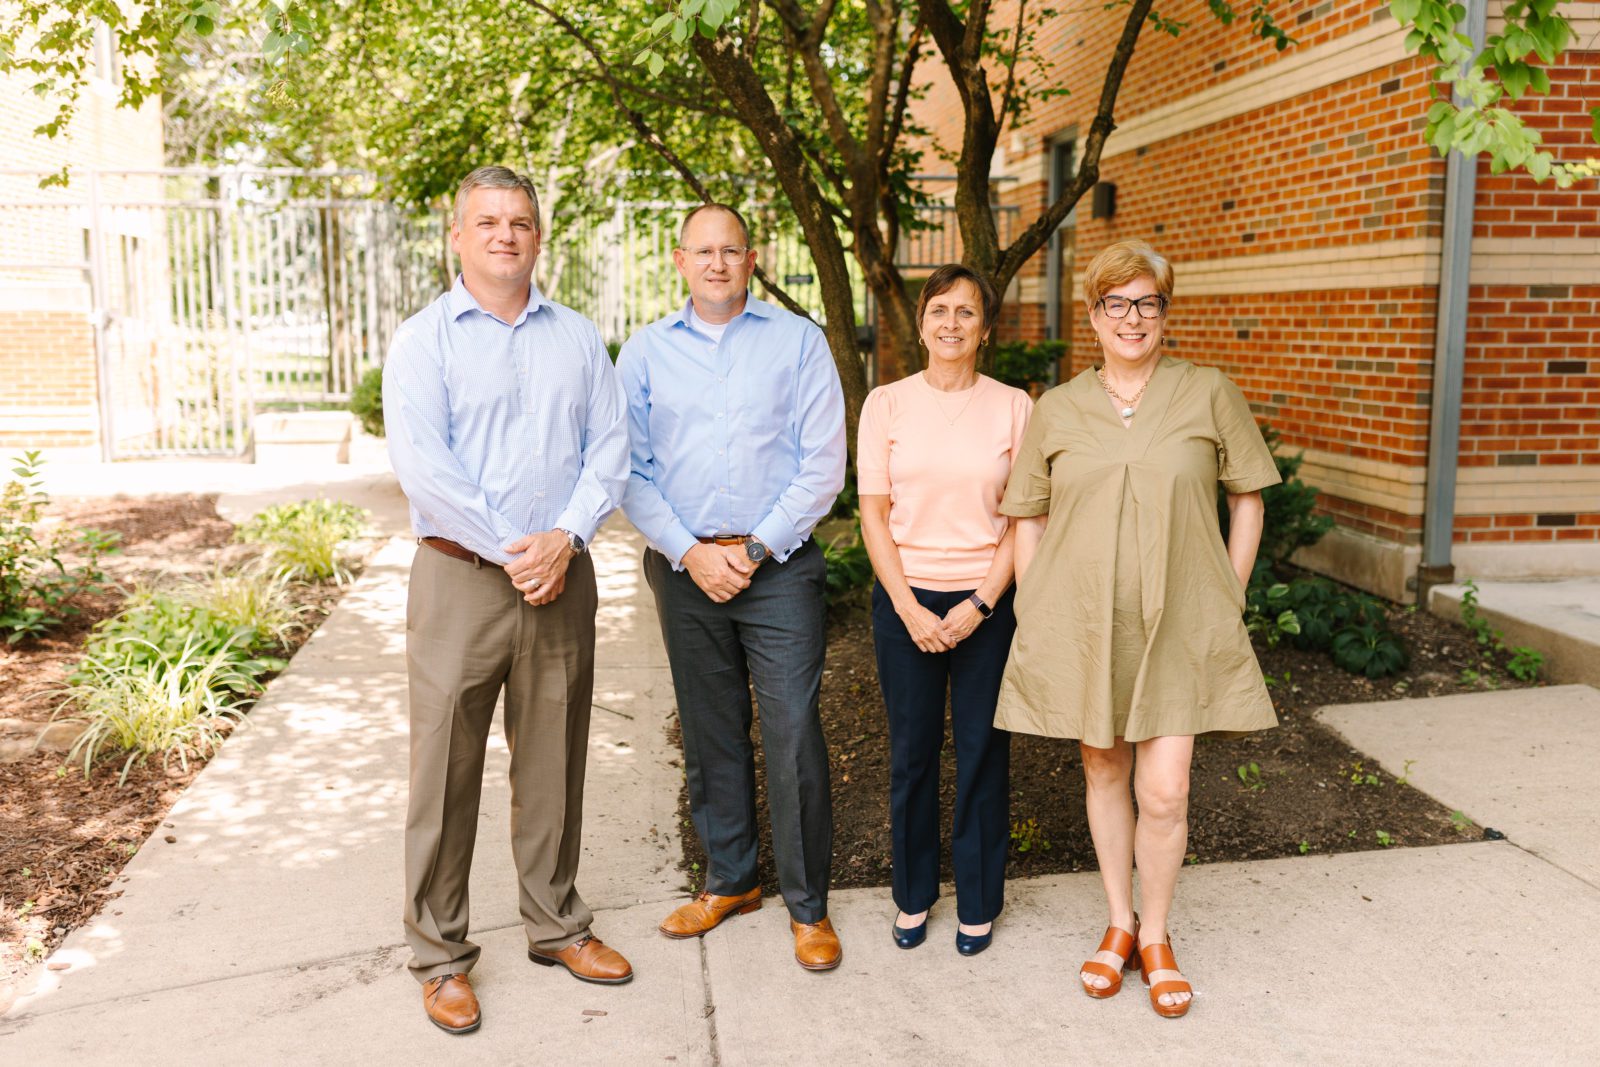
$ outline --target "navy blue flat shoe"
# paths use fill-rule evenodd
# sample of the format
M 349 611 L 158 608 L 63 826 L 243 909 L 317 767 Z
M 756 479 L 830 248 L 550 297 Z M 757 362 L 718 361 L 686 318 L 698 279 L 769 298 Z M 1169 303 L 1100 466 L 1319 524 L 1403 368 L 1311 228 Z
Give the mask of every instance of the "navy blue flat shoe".
M 958 930 L 955 939 L 957 951 L 964 956 L 973 956 L 982 952 L 989 947 L 993 939 L 992 926 L 991 931 L 981 935 L 969 935 Z
M 914 928 L 902 928 L 896 924 L 892 924 L 892 937 L 896 946 L 902 949 L 912 949 L 923 943 L 926 937 L 927 929 L 927 919 L 925 917 L 923 922 Z

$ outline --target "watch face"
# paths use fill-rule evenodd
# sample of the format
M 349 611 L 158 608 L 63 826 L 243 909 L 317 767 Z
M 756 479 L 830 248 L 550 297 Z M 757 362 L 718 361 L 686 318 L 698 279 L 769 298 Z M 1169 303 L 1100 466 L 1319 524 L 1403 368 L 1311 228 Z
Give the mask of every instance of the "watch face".
M 759 541 L 751 540 L 745 543 L 747 557 L 754 562 L 762 562 L 769 554 L 769 549 Z

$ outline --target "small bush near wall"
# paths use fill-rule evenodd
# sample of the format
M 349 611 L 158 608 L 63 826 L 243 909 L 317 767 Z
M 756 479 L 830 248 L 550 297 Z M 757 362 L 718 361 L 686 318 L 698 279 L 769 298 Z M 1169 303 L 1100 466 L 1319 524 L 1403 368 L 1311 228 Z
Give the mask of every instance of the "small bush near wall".
M 352 392 L 349 407 L 360 423 L 364 431 L 371 435 L 381 437 L 385 436 L 382 391 L 382 367 L 376 367 L 366 372 Z
M 70 601 L 79 594 L 99 589 L 106 580 L 98 562 L 105 553 L 115 551 L 118 536 L 98 531 L 46 526 L 44 514 L 49 503 L 40 472 L 43 461 L 35 450 L 14 459 L 13 478 L 0 489 L 0 635 L 10 644 L 48 632 L 77 611 Z

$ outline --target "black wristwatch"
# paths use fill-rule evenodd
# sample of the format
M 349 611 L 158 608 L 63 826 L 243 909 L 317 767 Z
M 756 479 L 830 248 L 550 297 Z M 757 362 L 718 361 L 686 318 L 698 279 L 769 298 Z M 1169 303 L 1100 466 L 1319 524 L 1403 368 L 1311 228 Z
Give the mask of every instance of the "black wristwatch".
M 759 564 L 771 555 L 770 550 L 764 543 L 753 537 L 749 537 L 745 542 L 744 546 L 747 557 L 751 562 Z
M 991 617 L 993 613 L 993 608 L 986 604 L 975 591 L 968 599 L 971 604 L 975 607 L 980 614 L 982 618 L 987 619 Z
M 556 528 L 556 532 L 564 534 L 571 549 L 574 554 L 580 554 L 584 552 L 587 546 L 585 541 L 578 535 L 570 531 L 560 528 Z

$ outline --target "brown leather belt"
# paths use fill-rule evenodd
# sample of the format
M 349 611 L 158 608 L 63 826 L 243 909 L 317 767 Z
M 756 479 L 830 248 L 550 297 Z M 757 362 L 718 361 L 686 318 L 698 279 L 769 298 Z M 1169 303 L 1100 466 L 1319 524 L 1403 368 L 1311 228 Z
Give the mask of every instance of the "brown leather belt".
M 721 535 L 712 537 L 697 537 L 697 541 L 703 544 L 709 544 L 721 546 L 729 546 L 742 545 L 748 542 L 752 535 Z
M 479 568 L 485 566 L 498 567 L 499 565 L 482 557 L 456 542 L 440 537 L 431 536 L 419 538 L 419 543 L 427 546 L 445 555 L 455 559 L 470 563 Z

